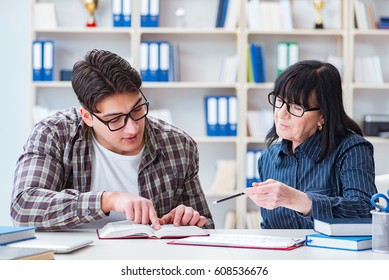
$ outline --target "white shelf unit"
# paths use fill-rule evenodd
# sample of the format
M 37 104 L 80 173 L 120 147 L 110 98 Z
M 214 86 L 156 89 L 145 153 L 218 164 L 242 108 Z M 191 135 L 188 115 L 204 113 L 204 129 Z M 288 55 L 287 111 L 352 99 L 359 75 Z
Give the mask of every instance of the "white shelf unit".
M 112 28 L 110 1 L 100 1 L 104 4 L 96 13 L 98 28 L 84 28 L 88 13 L 79 1 L 52 0 L 56 5 L 59 28 L 53 29 L 35 29 L 31 27 L 31 41 L 35 39 L 53 39 L 55 43 L 55 82 L 31 82 L 31 110 L 35 104 L 51 107 L 49 109 L 61 109 L 78 104 L 69 82 L 60 82 L 58 75 L 60 69 L 68 69 L 88 51 L 94 48 L 107 49 L 129 59 L 135 68 L 139 69 L 140 41 L 145 40 L 166 40 L 178 44 L 180 48 L 180 75 L 182 79 L 178 82 L 161 83 L 143 82 L 143 90 L 150 101 L 151 109 L 169 109 L 172 114 L 173 124 L 184 129 L 198 142 L 200 154 L 200 178 L 218 229 L 222 228 L 225 212 L 229 210 L 235 210 L 237 215 L 237 228 L 245 228 L 246 211 L 253 207 L 244 196 L 221 204 L 213 205 L 212 201 L 226 194 L 214 194 L 210 192 L 210 187 L 218 159 L 235 159 L 237 163 L 237 190 L 245 187 L 246 151 L 251 148 L 265 148 L 264 138 L 247 136 L 247 110 L 270 109 L 266 96 L 272 89 L 276 74 L 276 44 L 281 41 L 294 41 L 299 43 L 300 51 L 300 59 L 313 59 L 326 60 L 328 54 L 343 58 L 344 64 L 342 73 L 346 111 L 360 123 L 362 113 L 371 112 L 364 108 L 361 112 L 360 104 L 375 104 L 374 100 L 369 98 L 366 92 L 374 91 L 374 95 L 379 100 L 377 106 L 385 110 L 389 97 L 384 94 L 389 89 L 389 85 L 363 85 L 353 83 L 353 54 L 360 51 L 359 44 L 371 44 L 374 50 L 380 50 L 385 81 L 389 80 L 388 55 L 384 53 L 389 34 L 386 30 L 374 30 L 362 31 L 354 29 L 354 19 L 353 0 L 330 0 L 323 12 L 325 29 L 321 30 L 313 29 L 314 11 L 309 0 L 290 0 L 294 9 L 293 16 L 295 29 L 288 31 L 253 31 L 246 27 L 246 0 L 241 0 L 239 26 L 233 30 L 215 28 L 218 0 L 160 0 L 160 28 L 140 28 L 139 1 L 133 0 L 132 28 Z M 206 137 L 204 99 L 205 95 L 235 95 L 238 99 L 238 135 L 234 137 Z M 261 43 L 263 47 L 267 82 L 259 84 L 247 83 L 246 49 L 249 43 Z M 240 58 L 237 82 L 233 84 L 224 84 L 217 82 L 223 57 L 238 54 Z M 175 11 L 180 7 L 186 10 L 186 26 L 176 27 Z M 382 139 L 372 138 L 373 143 L 384 146 L 389 143 Z M 385 0 L 372 1 L 380 3 L 380 10 L 389 12 L 385 5 Z M 31 5 L 32 20 L 35 2 L 46 2 L 51 0 L 34 0 Z
M 362 30 L 355 27 L 353 14 L 354 10 L 355 0 L 348 1 L 349 17 L 349 50 L 347 60 L 349 67 L 348 78 L 349 90 L 346 95 L 350 104 L 348 112 L 353 119 L 363 127 L 364 114 L 389 114 L 389 57 L 388 53 L 389 37 L 389 30 L 383 29 L 374 29 Z M 354 79 L 355 64 L 354 56 L 370 56 L 377 55 L 380 61 L 384 83 L 383 84 L 365 83 L 356 83 Z M 386 155 L 389 143 L 388 139 L 377 137 L 366 137 L 374 144 L 375 152 L 376 168 L 376 174 L 381 174 L 388 173 L 386 165 Z M 389 10 L 388 2 L 383 0 L 361 0 L 365 4 L 371 4 L 374 12 L 375 21 L 378 22 L 380 16 L 389 16 Z

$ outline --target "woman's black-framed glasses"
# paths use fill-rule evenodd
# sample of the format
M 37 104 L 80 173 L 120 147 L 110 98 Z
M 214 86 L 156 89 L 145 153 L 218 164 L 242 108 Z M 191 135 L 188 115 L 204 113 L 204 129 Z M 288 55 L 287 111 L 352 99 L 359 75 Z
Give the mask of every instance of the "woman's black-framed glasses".
M 121 129 L 126 126 L 128 119 L 129 118 L 130 118 L 134 121 L 138 121 L 144 118 L 148 114 L 149 106 L 149 102 L 146 98 L 141 90 L 139 89 L 140 94 L 141 93 L 142 97 L 134 106 L 129 113 L 119 115 L 111 119 L 106 121 L 102 119 L 92 112 L 90 110 L 90 113 L 109 128 L 109 130 L 113 132 Z M 138 103 L 144 101 L 142 104 L 138 104 Z
M 313 111 L 317 111 L 321 109 L 318 107 L 312 108 L 308 108 L 292 103 L 288 103 L 279 97 L 273 92 L 272 92 L 268 94 L 268 101 L 273 107 L 278 108 L 282 108 L 283 105 L 286 104 L 287 110 L 290 114 L 297 117 L 301 117 L 303 116 L 305 112 Z

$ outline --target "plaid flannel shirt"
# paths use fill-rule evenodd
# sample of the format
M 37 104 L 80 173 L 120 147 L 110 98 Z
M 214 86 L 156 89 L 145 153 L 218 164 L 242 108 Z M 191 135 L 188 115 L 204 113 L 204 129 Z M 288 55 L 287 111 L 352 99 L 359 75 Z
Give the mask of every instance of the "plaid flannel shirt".
M 85 223 L 107 217 L 101 209 L 101 197 L 103 192 L 91 192 L 92 164 L 91 165 L 92 130 L 84 124 L 76 108 L 70 108 L 45 119 L 37 124 L 24 147 L 24 151 L 18 160 L 14 178 L 14 187 L 11 206 L 11 216 L 15 224 L 21 226 L 34 226 L 39 229 L 50 230 L 58 230 L 72 228 Z M 162 121 L 147 116 L 145 124 L 146 143 L 138 173 L 138 187 L 140 195 L 152 201 L 159 217 L 167 213 L 180 204 L 191 207 L 207 218 L 204 228 L 214 228 L 214 223 L 200 184 L 198 173 L 199 167 L 199 158 L 197 146 L 193 139 L 184 132 Z

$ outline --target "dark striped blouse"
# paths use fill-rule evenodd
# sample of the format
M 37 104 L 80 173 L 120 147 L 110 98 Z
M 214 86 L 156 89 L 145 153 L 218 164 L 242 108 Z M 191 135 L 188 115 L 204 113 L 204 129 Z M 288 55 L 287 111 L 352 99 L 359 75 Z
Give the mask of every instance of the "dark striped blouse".
M 258 161 L 259 176 L 261 181 L 272 179 L 279 181 L 289 186 L 306 193 L 312 201 L 312 212 L 305 216 L 297 212 L 283 207 L 279 207 L 273 210 L 261 209 L 262 219 L 261 227 L 269 229 L 302 229 L 313 228 L 313 218 L 349 217 L 369 217 L 371 208 L 370 197 L 377 192 L 375 185 L 375 171 L 372 144 L 359 135 L 351 133 L 342 140 L 334 151 L 321 162 L 316 162 L 320 152 L 319 139 L 319 131 L 307 140 L 296 148 L 294 154 L 290 152 L 288 141 L 283 140 L 271 146 L 263 152 Z

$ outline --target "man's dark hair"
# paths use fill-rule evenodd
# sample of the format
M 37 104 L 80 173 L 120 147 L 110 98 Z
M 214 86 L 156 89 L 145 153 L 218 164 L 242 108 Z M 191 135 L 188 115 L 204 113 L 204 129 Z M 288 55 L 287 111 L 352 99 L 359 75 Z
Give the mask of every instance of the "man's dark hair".
M 97 104 L 108 96 L 123 93 L 131 93 L 138 92 L 142 83 L 141 75 L 133 68 L 129 62 L 116 54 L 108 51 L 95 49 L 85 54 L 85 59 L 77 62 L 73 65 L 72 82 L 72 86 L 80 103 L 86 109 L 98 113 Z
M 318 161 L 322 160 L 335 149 L 341 139 L 349 133 L 356 133 L 362 136 L 362 131 L 358 124 L 349 117 L 344 110 L 342 94 L 342 86 L 341 77 L 336 67 L 331 64 L 322 62 L 315 60 L 306 60 L 297 63 L 286 69 L 275 81 L 274 93 L 284 100 L 309 108 L 309 97 L 314 96 L 318 105 L 314 107 L 319 107 L 323 115 L 324 121 L 323 129 L 320 133 L 321 147 L 320 155 Z M 265 137 L 269 146 L 280 137 L 276 134 L 275 125 Z

